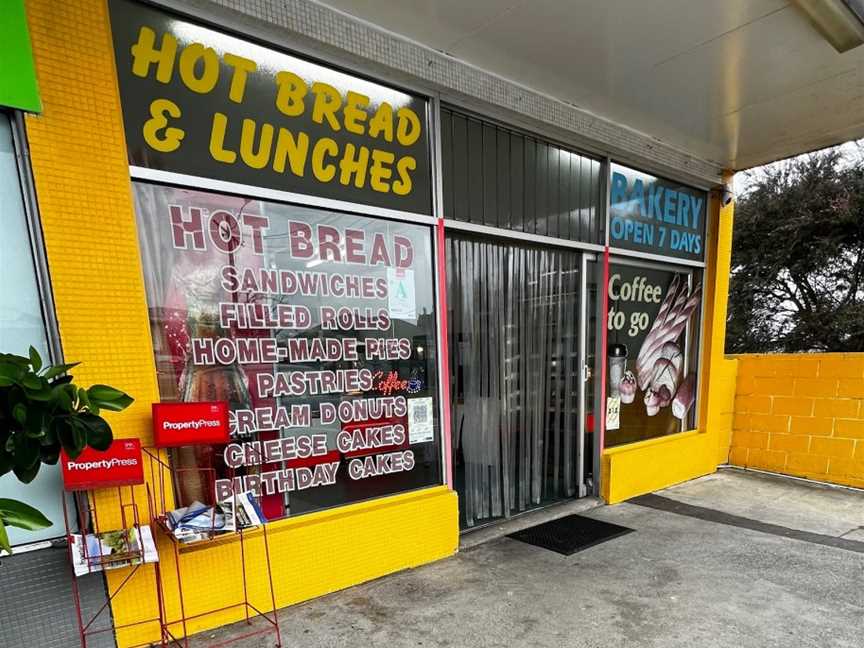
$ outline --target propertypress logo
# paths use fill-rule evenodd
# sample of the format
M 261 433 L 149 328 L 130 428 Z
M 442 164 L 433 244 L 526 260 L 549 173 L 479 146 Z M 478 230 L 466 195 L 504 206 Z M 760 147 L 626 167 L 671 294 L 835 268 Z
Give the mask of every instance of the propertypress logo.
M 103 470 L 108 470 L 120 467 L 130 467 L 137 466 L 139 462 L 137 458 L 130 458 L 126 459 L 118 458 L 113 458 L 96 461 L 91 461 L 81 462 L 71 460 L 67 462 L 66 467 L 68 471 L 80 471 Z
M 222 425 L 222 421 L 215 419 L 210 419 L 200 418 L 196 420 L 182 421 L 177 422 L 167 421 L 162 421 L 162 429 L 176 431 L 193 429 L 195 430 L 199 430 L 203 428 L 217 428 Z

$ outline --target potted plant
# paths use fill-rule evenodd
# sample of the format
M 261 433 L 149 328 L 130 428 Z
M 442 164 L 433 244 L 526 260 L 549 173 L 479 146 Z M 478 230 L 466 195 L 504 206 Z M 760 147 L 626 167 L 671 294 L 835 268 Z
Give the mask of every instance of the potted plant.
M 44 365 L 39 353 L 31 345 L 28 357 L 0 353 L 0 476 L 12 472 L 21 483 L 30 483 L 37 475 L 42 464 L 55 465 L 59 460 L 61 449 L 74 459 L 88 446 L 104 452 L 110 445 L 114 437 L 109 423 L 99 415 L 101 411 L 123 411 L 134 401 L 122 391 L 106 385 L 97 384 L 85 389 L 73 383 L 73 378 L 68 372 L 80 363 Z M 37 510 L 19 501 L 0 498 L 0 549 L 12 554 L 6 527 L 12 526 L 33 531 L 50 526 L 51 522 Z

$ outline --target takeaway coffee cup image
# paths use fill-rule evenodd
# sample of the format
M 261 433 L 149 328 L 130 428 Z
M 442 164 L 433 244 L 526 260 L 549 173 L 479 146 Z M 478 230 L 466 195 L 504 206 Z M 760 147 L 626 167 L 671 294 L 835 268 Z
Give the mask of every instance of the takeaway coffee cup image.
M 628 352 L 626 345 L 618 343 L 614 343 L 609 345 L 607 349 L 608 367 L 608 375 L 609 397 L 620 397 L 620 383 L 626 370 L 626 364 Z

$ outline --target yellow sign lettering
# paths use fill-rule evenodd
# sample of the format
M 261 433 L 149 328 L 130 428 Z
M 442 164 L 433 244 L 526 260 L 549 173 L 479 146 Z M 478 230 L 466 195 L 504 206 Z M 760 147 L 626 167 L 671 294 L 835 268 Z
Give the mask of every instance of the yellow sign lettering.
M 405 156 L 398 161 L 396 165 L 397 174 L 399 175 L 399 180 L 394 181 L 392 185 L 392 192 L 398 195 L 406 195 L 410 193 L 412 189 L 412 182 L 410 172 L 417 169 L 417 165 L 416 161 L 413 157 Z
M 372 163 L 370 167 L 370 187 L 375 191 L 385 193 L 390 191 L 389 179 L 392 177 L 392 170 L 391 166 L 395 159 L 395 155 L 390 152 L 374 149 L 371 154 Z
M 219 76 L 219 59 L 215 51 L 198 43 L 192 43 L 184 48 L 179 59 L 179 71 L 181 79 L 188 89 L 200 94 L 210 93 L 215 87 Z M 199 75 L 196 69 L 200 61 L 202 69 Z
M 331 163 L 325 164 L 325 155 L 334 156 L 338 154 L 338 145 L 332 138 L 321 138 L 315 144 L 313 148 L 311 161 L 313 174 L 317 180 L 324 182 L 328 182 L 334 178 L 336 173 L 336 165 Z
M 240 145 L 240 156 L 244 163 L 248 166 L 255 169 L 260 169 L 267 165 L 270 155 L 274 133 L 274 127 L 268 123 L 261 124 L 260 135 L 257 151 L 254 150 L 256 127 L 255 121 L 251 119 L 244 119 L 242 125 Z
M 336 113 L 341 106 L 342 102 L 341 96 L 337 89 L 327 84 L 321 82 L 317 82 L 312 85 L 312 91 L 315 96 L 313 108 L 312 118 L 315 123 L 322 124 L 326 119 L 332 131 L 338 131 L 341 129 Z
M 370 137 L 376 138 L 383 133 L 385 141 L 392 142 L 394 133 L 393 128 L 393 110 L 389 103 L 383 101 L 379 106 L 369 123 L 368 133 Z
M 242 103 L 245 94 L 245 90 L 248 74 L 257 70 L 257 64 L 252 60 L 230 53 L 225 53 L 223 59 L 225 63 L 233 68 L 233 72 L 229 92 L 229 99 L 236 103 Z
M 281 127 L 278 134 L 272 169 L 280 173 L 284 172 L 286 167 L 286 158 L 293 174 L 299 177 L 304 177 L 306 160 L 308 155 L 310 140 L 309 136 L 303 132 L 298 133 L 296 139 L 290 131 Z
M 364 109 L 369 105 L 369 97 L 352 91 L 347 91 L 345 106 L 343 110 L 345 130 L 349 132 L 360 135 L 365 133 L 364 123 L 369 116 Z
M 293 73 L 286 71 L 282 71 L 276 74 L 276 82 L 278 87 L 276 99 L 276 108 L 285 115 L 291 117 L 301 116 L 306 108 L 303 101 L 308 89 L 306 84 L 300 77 Z
M 177 39 L 172 35 L 167 33 L 163 35 L 161 49 L 155 49 L 155 31 L 147 26 L 142 26 L 139 32 L 138 42 L 130 48 L 133 58 L 132 73 L 145 79 L 148 75 L 152 64 L 157 63 L 156 79 L 163 84 L 171 81 L 177 48 Z
M 227 115 L 218 112 L 213 115 L 213 122 L 209 147 L 210 153 L 214 160 L 228 164 L 233 164 L 236 160 L 238 154 L 234 151 L 228 150 L 224 148 L 225 136 L 227 128 Z
M 415 143 L 419 138 L 421 134 L 421 126 L 420 121 L 417 115 L 412 109 L 402 107 L 397 112 L 397 141 L 404 146 L 409 146 Z
M 339 163 L 340 171 L 340 178 L 339 180 L 342 185 L 348 185 L 351 181 L 351 177 L 354 176 L 354 186 L 360 188 L 364 187 L 369 157 L 369 149 L 363 145 L 358 148 L 352 143 L 346 144 L 344 154 Z M 358 153 L 355 159 L 355 151 Z
M 157 151 L 164 153 L 172 152 L 179 148 L 181 142 L 185 135 L 185 131 L 176 127 L 168 127 L 168 117 L 176 119 L 182 116 L 181 110 L 175 103 L 167 99 L 157 99 L 150 103 L 150 112 L 151 118 L 147 120 L 143 126 L 142 133 L 145 140 L 150 147 Z

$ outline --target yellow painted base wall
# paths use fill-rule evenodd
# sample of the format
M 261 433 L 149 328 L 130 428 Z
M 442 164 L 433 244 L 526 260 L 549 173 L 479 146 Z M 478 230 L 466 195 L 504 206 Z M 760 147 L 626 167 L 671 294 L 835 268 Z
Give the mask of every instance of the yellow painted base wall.
M 159 399 L 158 393 L 107 10 L 104 0 L 27 0 L 28 18 L 44 111 L 39 115 L 29 115 L 26 125 L 62 344 L 67 361 L 84 361 L 74 374 L 82 384 L 109 383 L 133 395 L 137 402 L 124 413 L 109 416 L 116 438 L 138 437 L 146 447 L 151 441 L 150 403 Z M 276 522 L 268 527 L 277 606 L 283 606 L 454 554 L 458 545 L 458 507 L 455 493 L 442 486 Z M 180 558 L 187 615 L 237 602 L 242 592 L 238 542 L 183 553 Z M 145 566 L 123 589 L 111 607 L 116 626 L 156 617 L 158 610 L 153 566 Z M 261 532 L 247 543 L 251 600 L 260 609 L 269 609 Z M 160 546 L 169 620 L 179 617 L 172 547 L 164 540 Z M 159 638 L 156 622 L 118 632 L 121 647 Z M 102 529 L 121 525 L 111 491 L 96 494 Z M 190 626 L 191 632 L 214 627 L 242 618 L 241 607 L 203 617 Z M 147 520 L 147 498 L 143 488 L 135 489 L 142 520 Z M 109 588 L 116 589 L 127 570 L 108 572 Z
M 733 359 L 723 363 L 712 375 L 712 411 L 706 424 L 705 431 L 693 431 L 649 440 L 605 450 L 602 459 L 602 497 L 611 505 L 642 494 L 648 493 L 715 472 L 718 465 L 726 463 L 728 457 L 732 423 L 736 364 Z
M 739 365 L 730 464 L 759 469 L 856 487 L 864 488 L 864 358 L 864 354 L 782 354 L 737 356 Z
M 707 249 L 704 283 L 706 287 L 702 333 L 704 342 L 700 365 L 700 428 L 696 430 L 604 450 L 601 460 L 601 494 L 608 503 L 615 503 L 714 472 L 719 464 L 726 463 L 729 453 L 736 382 L 737 361 L 724 356 L 726 310 L 731 252 L 734 204 L 721 206 L 715 196 L 711 198 L 708 210 L 708 240 L 717 243 Z

